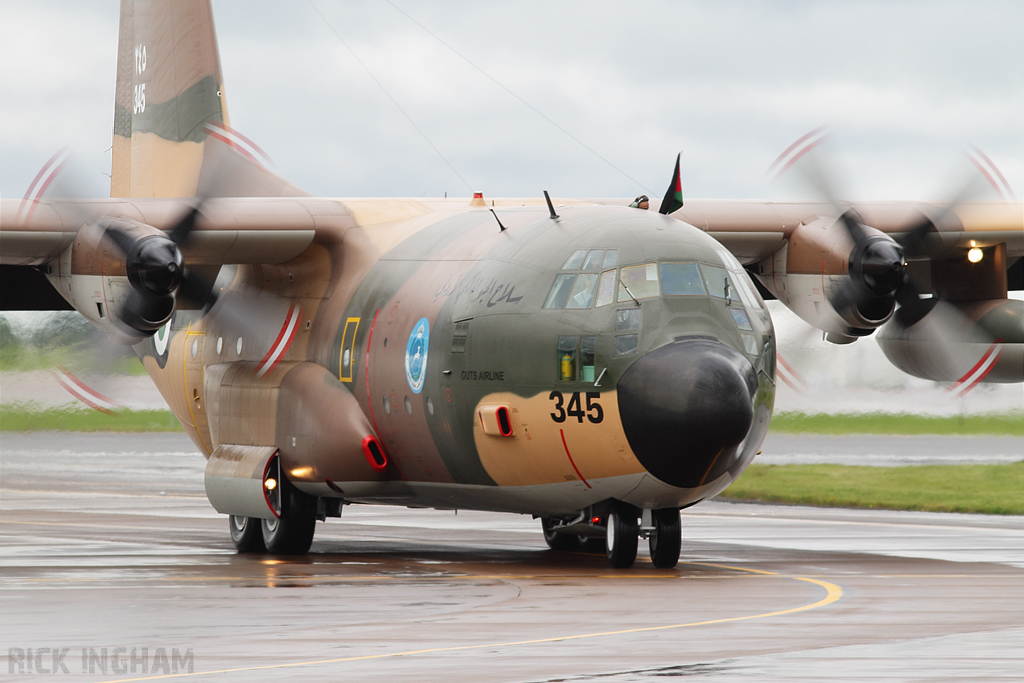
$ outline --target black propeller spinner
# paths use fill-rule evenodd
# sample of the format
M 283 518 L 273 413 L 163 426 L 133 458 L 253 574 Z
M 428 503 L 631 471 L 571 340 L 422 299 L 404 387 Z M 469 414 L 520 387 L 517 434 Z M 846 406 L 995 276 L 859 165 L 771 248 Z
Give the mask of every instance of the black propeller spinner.
M 185 266 L 181 248 L 188 240 L 195 226 L 199 213 L 198 206 L 189 211 L 167 234 L 146 234 L 140 237 L 133 234 L 119 221 L 111 220 L 106 223 L 104 234 L 125 258 L 126 273 L 132 288 L 117 317 L 125 332 L 135 339 L 151 336 L 170 319 L 175 307 L 175 294 L 183 296 L 204 306 L 212 306 L 217 297 L 210 282 Z
M 919 254 L 924 244 L 925 235 L 936 230 L 931 220 L 925 217 L 908 231 L 896 239 L 884 234 L 869 234 L 853 210 L 848 210 L 841 215 L 840 220 L 854 244 L 849 261 L 849 280 L 832 295 L 831 304 L 841 314 L 855 310 L 868 321 L 882 320 L 891 313 L 896 302 L 903 307 L 916 308 L 920 301 L 919 291 L 907 272 L 907 260 Z

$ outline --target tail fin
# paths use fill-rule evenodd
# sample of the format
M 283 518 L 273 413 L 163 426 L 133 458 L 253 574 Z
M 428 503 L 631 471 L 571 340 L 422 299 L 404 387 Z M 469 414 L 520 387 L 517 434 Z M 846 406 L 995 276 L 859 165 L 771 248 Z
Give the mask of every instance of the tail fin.
M 224 133 L 230 129 L 210 0 L 121 0 L 111 179 L 111 197 L 190 197 L 198 194 L 225 196 L 276 196 L 306 194 L 266 169 L 235 142 L 238 138 Z

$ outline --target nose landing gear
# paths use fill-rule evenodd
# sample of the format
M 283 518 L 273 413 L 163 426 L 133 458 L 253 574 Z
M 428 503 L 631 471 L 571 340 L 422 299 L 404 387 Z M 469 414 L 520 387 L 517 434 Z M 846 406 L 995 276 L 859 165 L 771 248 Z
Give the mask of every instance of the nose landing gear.
M 643 510 L 619 501 L 613 501 L 585 509 L 576 519 L 542 518 L 542 526 L 545 540 L 551 549 L 565 551 L 606 552 L 610 565 L 615 568 L 629 568 L 635 563 L 640 538 L 648 539 L 652 563 L 656 568 L 669 569 L 677 565 L 681 548 L 681 525 L 679 509 L 673 508 Z M 603 522 L 603 538 L 599 537 Z

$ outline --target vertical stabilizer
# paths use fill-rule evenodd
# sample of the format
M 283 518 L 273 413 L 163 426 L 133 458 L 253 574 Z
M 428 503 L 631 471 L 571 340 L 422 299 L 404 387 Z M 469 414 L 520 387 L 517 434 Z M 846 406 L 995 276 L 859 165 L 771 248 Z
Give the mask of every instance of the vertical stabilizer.
M 238 143 L 229 125 L 212 11 L 209 0 L 122 0 L 121 8 L 114 120 L 111 197 L 189 197 L 201 194 L 209 196 L 296 195 L 306 194 L 272 173 Z

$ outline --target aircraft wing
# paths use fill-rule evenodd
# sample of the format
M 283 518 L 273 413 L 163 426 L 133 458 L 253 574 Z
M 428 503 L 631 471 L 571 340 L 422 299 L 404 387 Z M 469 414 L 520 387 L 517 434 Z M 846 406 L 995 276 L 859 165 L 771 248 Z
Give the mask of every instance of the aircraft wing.
M 944 205 L 919 202 L 893 202 L 854 203 L 849 206 L 861 216 L 861 222 L 886 234 L 895 235 L 903 233 L 925 215 L 933 219 L 937 231 L 928 238 L 925 254 L 937 257 L 947 256 L 951 250 L 1005 243 L 1008 260 L 1024 256 L 1024 203 L 977 202 L 960 204 L 946 212 Z M 745 265 L 763 260 L 774 254 L 802 223 L 806 224 L 823 217 L 837 218 L 835 208 L 825 203 L 718 200 L 687 200 L 684 207 L 670 215 L 708 232 L 724 245 Z
M 202 205 L 202 218 L 184 251 L 190 262 L 200 265 L 226 264 L 284 263 L 301 254 L 312 242 L 317 232 L 333 232 L 351 225 L 351 214 L 336 202 L 306 198 L 238 198 L 227 200 L 209 200 Z M 30 202 L 6 200 L 0 204 L 0 265 L 42 265 L 55 260 L 73 244 L 83 226 L 108 218 L 129 220 L 168 231 L 193 204 L 194 200 L 142 200 L 102 199 L 88 201 L 66 200 L 47 200 L 36 202 L 27 210 L 24 205 Z

